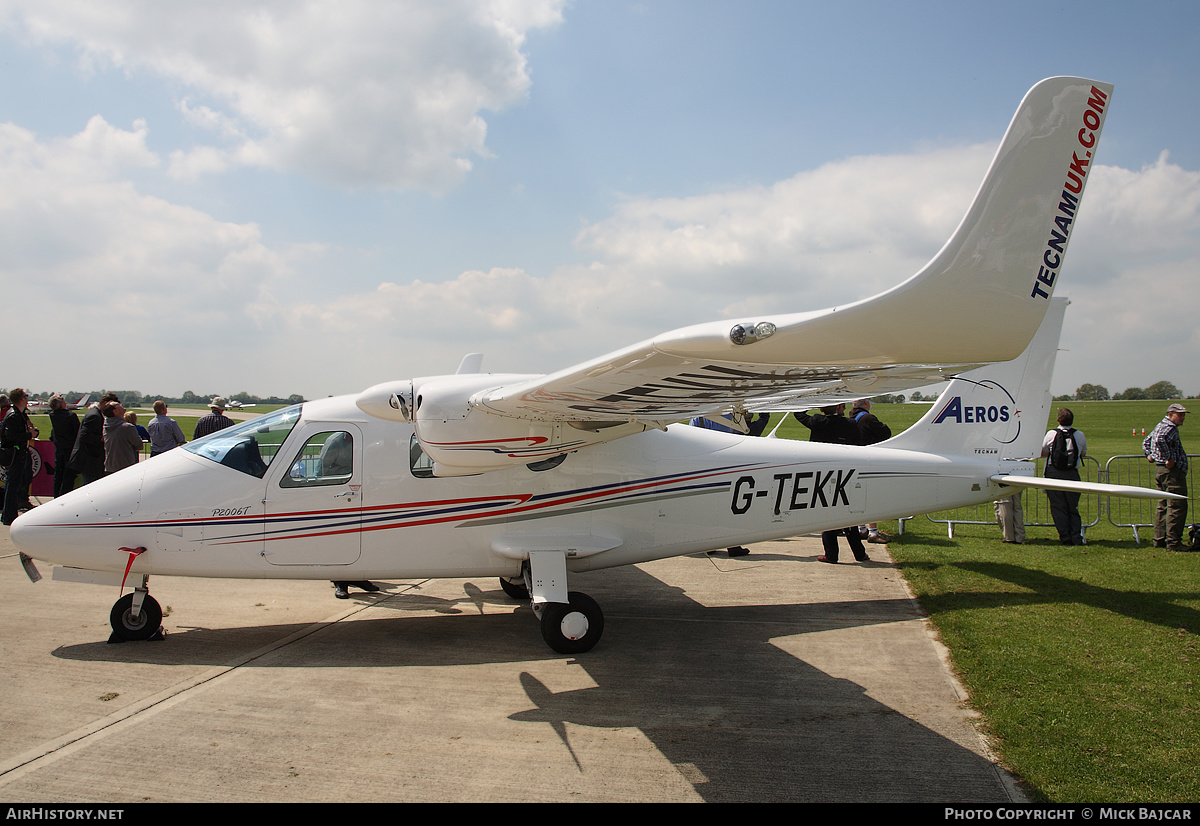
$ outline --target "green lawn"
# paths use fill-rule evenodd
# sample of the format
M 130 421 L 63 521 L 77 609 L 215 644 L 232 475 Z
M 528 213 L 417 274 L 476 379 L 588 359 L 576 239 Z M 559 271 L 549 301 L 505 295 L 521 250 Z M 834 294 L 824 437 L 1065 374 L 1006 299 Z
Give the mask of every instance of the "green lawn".
M 1200 555 L 1169 552 L 1134 542 L 1131 529 L 1111 526 L 1103 511 L 1083 547 L 1061 547 L 1053 527 L 1027 527 L 1027 545 L 1004 545 L 997 525 L 956 525 L 951 540 L 946 527 L 921 516 L 911 520 L 889 549 L 951 653 L 953 663 L 1003 761 L 1023 781 L 1034 800 L 1067 803 L 1195 802 L 1200 799 L 1200 664 Z M 1148 431 L 1162 418 L 1168 402 L 1059 402 L 1075 411 L 1075 425 L 1086 433 L 1090 453 L 1104 462 L 1112 455 L 1141 454 L 1142 427 Z M 924 405 L 876 405 L 872 410 L 897 433 L 929 409 Z M 1026 492 L 1026 520 L 1041 509 L 1041 521 L 1049 521 L 1043 492 Z M 1185 446 L 1200 453 L 1200 431 L 1193 436 L 1188 423 L 1181 430 Z M 780 433 L 807 439 L 807 432 L 796 423 Z M 884 529 L 895 536 L 899 528 L 893 522 Z M 1084 519 L 1098 510 L 1094 500 Z M 977 512 L 987 519 L 988 507 Z

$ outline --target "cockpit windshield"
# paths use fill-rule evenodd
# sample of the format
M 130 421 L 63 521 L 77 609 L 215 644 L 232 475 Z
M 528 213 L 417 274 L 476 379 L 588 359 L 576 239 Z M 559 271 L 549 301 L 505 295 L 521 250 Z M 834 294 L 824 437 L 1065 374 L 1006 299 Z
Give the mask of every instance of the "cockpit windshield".
M 302 405 L 295 405 L 238 424 L 184 445 L 183 449 L 238 471 L 262 478 L 284 441 L 300 418 Z

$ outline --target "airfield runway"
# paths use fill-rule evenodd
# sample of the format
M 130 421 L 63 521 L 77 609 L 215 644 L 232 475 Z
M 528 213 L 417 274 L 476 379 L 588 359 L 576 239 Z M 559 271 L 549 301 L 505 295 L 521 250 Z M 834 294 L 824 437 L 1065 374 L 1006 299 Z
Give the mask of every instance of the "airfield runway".
M 606 613 L 606 633 L 596 649 L 579 657 L 558 656 L 544 645 L 529 607 L 509 601 L 494 579 L 381 582 L 387 593 L 335 600 L 329 583 L 151 578 L 151 592 L 164 606 L 165 641 L 107 645 L 114 588 L 51 581 L 49 565 L 36 585 L 26 578 L 5 528 L 0 528 L 0 686 L 0 799 L 11 802 L 289 802 L 440 801 L 581 802 L 886 801 L 1004 803 L 1023 801 L 1009 777 L 993 763 L 926 623 L 882 547 L 869 546 L 874 563 L 819 565 L 819 537 L 756 544 L 748 557 L 693 556 L 573 577 L 572 588 L 595 596 Z

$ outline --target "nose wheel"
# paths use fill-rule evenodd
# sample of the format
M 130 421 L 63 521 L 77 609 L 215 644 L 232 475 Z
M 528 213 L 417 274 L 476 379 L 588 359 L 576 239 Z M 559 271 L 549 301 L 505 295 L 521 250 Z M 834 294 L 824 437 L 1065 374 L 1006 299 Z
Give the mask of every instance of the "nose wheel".
M 126 595 L 117 600 L 110 613 L 110 622 L 113 632 L 109 642 L 149 640 L 161 631 L 162 612 L 159 603 L 142 589 Z M 135 609 L 135 599 L 138 605 Z

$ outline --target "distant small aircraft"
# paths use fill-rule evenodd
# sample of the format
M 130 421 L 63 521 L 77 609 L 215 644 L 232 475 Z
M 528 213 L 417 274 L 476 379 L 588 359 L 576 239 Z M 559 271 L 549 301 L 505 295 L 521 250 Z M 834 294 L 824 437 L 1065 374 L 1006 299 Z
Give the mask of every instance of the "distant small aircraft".
M 1025 97 L 967 214 L 945 247 L 914 277 L 873 298 L 822 311 L 761 316 L 682 328 L 547 376 L 482 374 L 478 353 L 467 356 L 456 374 L 387 382 L 350 396 L 305 402 L 241 423 L 80 488 L 17 518 L 10 538 L 24 556 L 56 563 L 55 578 L 135 586 L 113 606 L 109 620 L 118 639 L 145 639 L 158 629 L 162 611 L 148 592 L 149 575 L 337 580 L 494 577 L 511 597 L 530 600 L 546 642 L 559 653 L 580 653 L 594 646 L 603 632 L 604 614 L 592 597 L 568 589 L 570 574 L 993 501 L 1028 486 L 1162 499 L 1158 490 L 1037 478 L 1033 475 L 1052 400 L 1048 391 L 1067 300 L 1052 297 L 1110 102 L 1112 86 L 1078 78 L 1053 78 L 1037 84 Z M 671 422 L 731 413 L 736 424 L 755 411 L 801 409 L 916 387 L 953 378 L 929 412 L 912 428 L 881 444 L 862 447 L 741 436 Z
M 234 400 L 228 401 L 228 407 L 232 409 L 246 409 L 255 407 L 256 403 L 244 403 Z
M 64 409 L 69 410 L 77 410 L 87 406 L 90 400 L 90 395 L 85 395 L 76 402 L 65 402 Z M 30 409 L 49 409 L 50 405 L 50 401 L 46 399 L 39 399 L 35 400 L 31 400 L 28 405 Z

